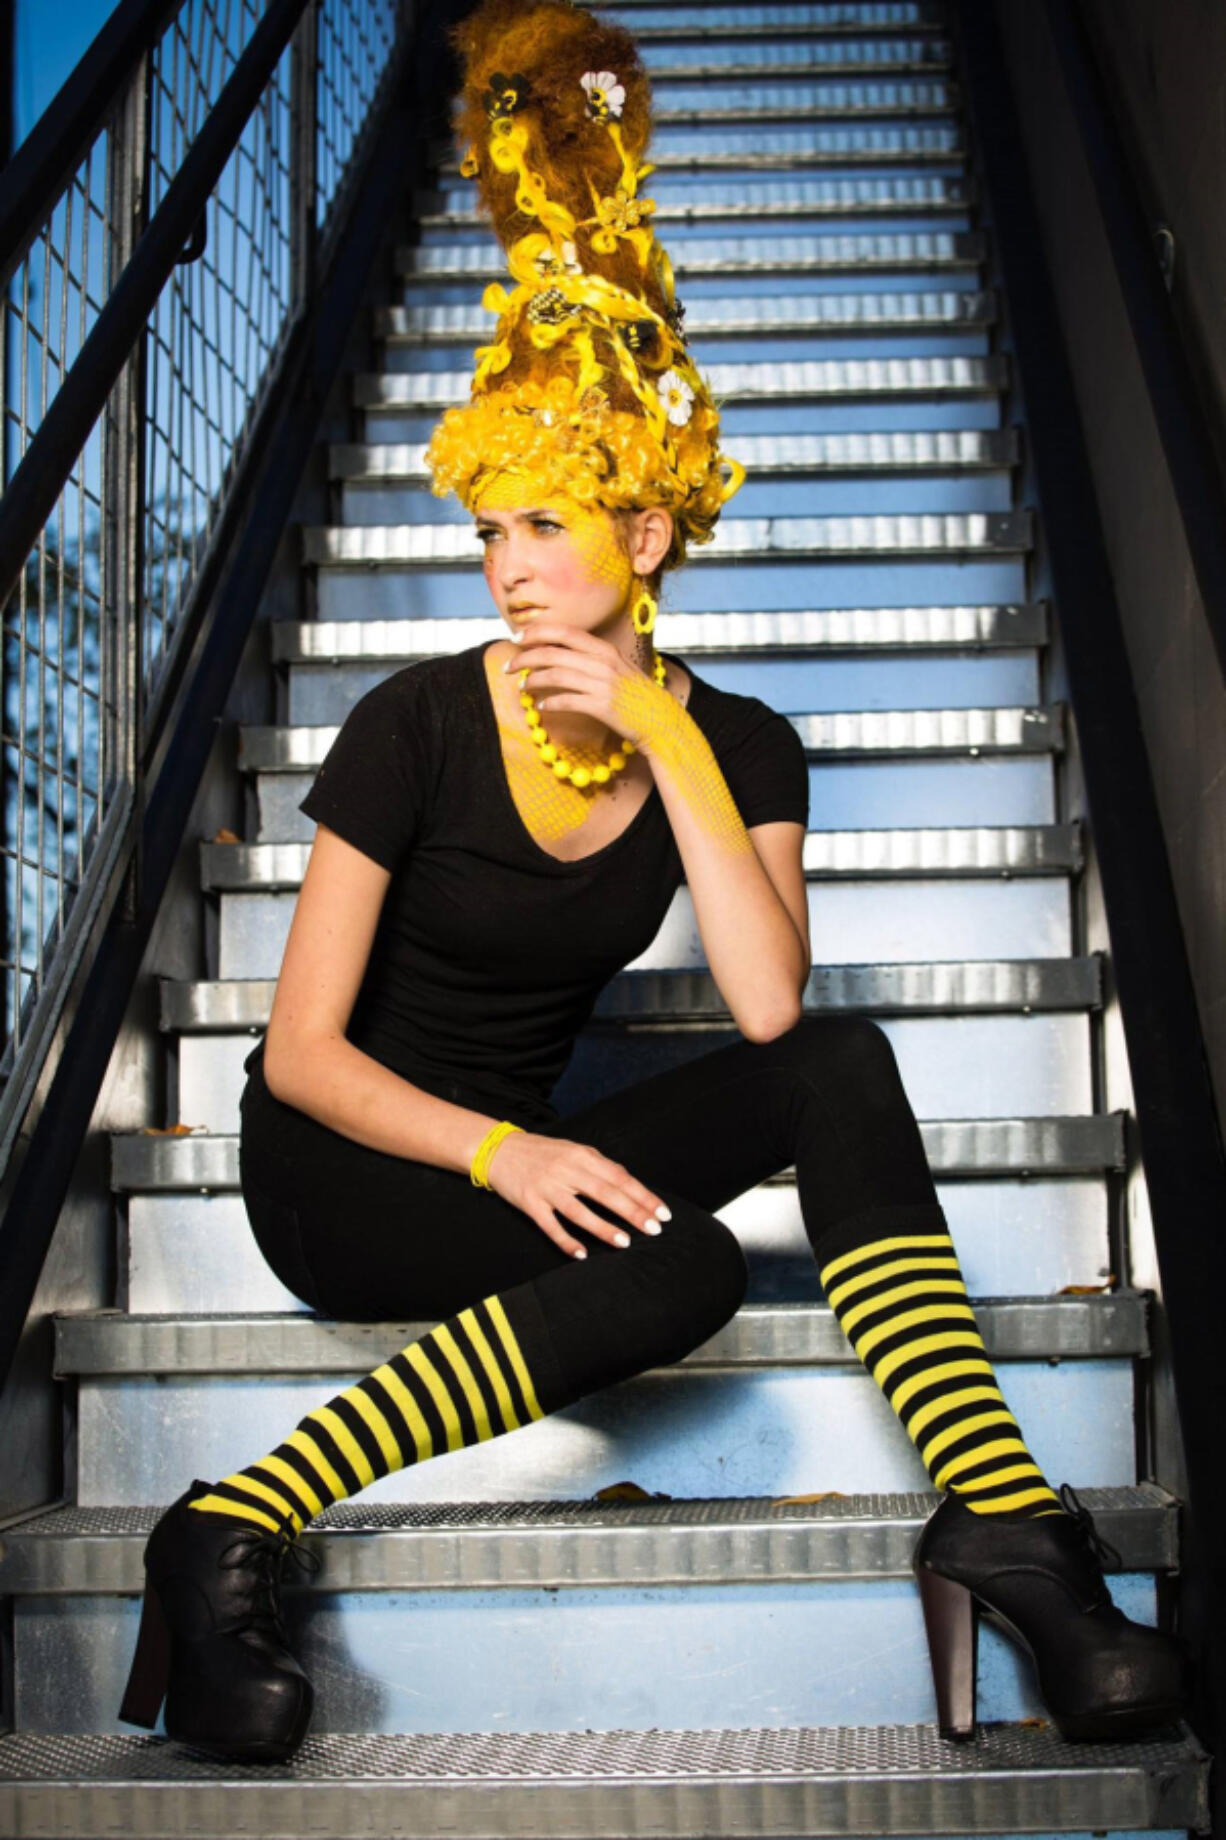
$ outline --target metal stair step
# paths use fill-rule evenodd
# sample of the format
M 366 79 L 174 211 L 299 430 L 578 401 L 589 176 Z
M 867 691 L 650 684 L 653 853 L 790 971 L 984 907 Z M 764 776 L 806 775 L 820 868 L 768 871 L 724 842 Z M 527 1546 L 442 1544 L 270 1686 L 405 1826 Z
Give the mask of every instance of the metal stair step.
M 952 48 L 948 40 L 930 34 L 922 37 L 822 38 L 812 33 L 795 34 L 796 43 L 766 41 L 745 46 L 724 42 L 707 43 L 704 33 L 696 31 L 692 48 L 683 48 L 684 41 L 654 42 L 649 38 L 642 47 L 642 60 L 654 83 L 732 78 L 765 81 L 787 74 L 840 77 L 863 74 L 930 75 L 947 72 L 952 68 Z M 785 29 L 777 36 L 785 41 L 793 35 Z
M 579 0 L 580 4 L 598 6 L 600 13 L 630 13 L 626 23 L 636 37 L 706 29 L 710 17 L 713 29 L 766 30 L 780 20 L 790 30 L 803 20 L 815 31 L 829 34 L 945 30 L 948 22 L 946 9 L 934 0 L 815 0 L 769 0 L 768 4 L 732 5 L 706 0 L 680 0 L 678 5 L 667 5 L 664 0 Z M 654 26 L 643 20 L 643 13 L 668 14 L 668 21 Z
M 636 13 L 628 21 L 637 40 L 649 44 L 697 36 L 702 38 L 787 36 L 814 35 L 838 39 L 854 34 L 934 33 L 946 29 L 947 19 L 940 6 L 827 6 L 810 4 L 805 0 L 783 0 L 782 4 L 751 6 L 712 5 L 699 8 L 691 4 L 665 8 L 656 0 L 629 0 L 632 5 L 648 6 L 658 15 L 665 11 L 672 16 L 672 23 L 641 22 Z M 618 12 L 617 0 L 600 7 L 600 11 Z
M 1013 469 L 1021 459 L 1018 431 L 1013 428 L 994 430 L 977 429 L 866 431 L 788 435 L 732 435 L 723 444 L 724 451 L 742 463 L 751 476 L 796 474 L 960 472 Z M 430 477 L 424 463 L 425 443 L 367 443 L 332 446 L 329 450 L 330 478 L 344 484 L 365 486 L 427 484 Z
M 1102 1001 L 1102 962 L 1099 953 L 1084 957 L 1063 959 L 963 961 L 814 966 L 805 994 L 805 1013 L 859 1012 L 874 1015 L 953 1015 L 1098 1009 Z M 670 1027 L 728 1021 L 728 1010 L 709 971 L 621 972 L 598 997 L 587 1032 L 619 1033 L 626 1025 Z M 261 1029 L 268 1024 L 275 985 L 274 979 L 161 980 L 159 1028 L 176 1034 L 231 1033 Z
M 967 270 L 979 268 L 987 257 L 984 239 L 978 232 L 921 231 L 917 232 L 743 237 L 697 238 L 677 240 L 672 252 L 674 273 L 680 278 L 709 274 L 754 274 L 817 273 Z M 420 285 L 444 281 L 484 281 L 505 279 L 505 258 L 497 242 L 396 249 L 395 270 Z
M 807 879 L 850 878 L 944 878 L 1061 875 L 1079 872 L 1084 862 L 1079 824 L 849 831 L 808 831 L 803 844 L 803 866 Z M 206 892 L 291 889 L 300 887 L 311 847 L 305 843 L 202 843 L 200 847 L 201 889 Z
M 707 613 L 668 611 L 669 646 L 682 654 L 778 657 L 822 653 L 953 651 L 983 652 L 1044 646 L 1048 637 L 1048 609 L 1043 601 L 1028 604 L 888 607 Z M 505 622 L 495 615 L 458 619 L 451 617 L 315 621 L 278 620 L 271 623 L 271 653 L 274 664 L 332 666 L 348 660 L 406 663 L 416 659 L 455 653 L 469 646 L 508 636 Z
M 996 321 L 996 297 L 990 290 L 932 290 L 916 291 L 737 297 L 696 297 L 686 310 L 686 331 L 689 342 L 704 337 L 798 334 L 896 333 L 901 331 L 954 332 L 985 328 Z M 476 303 L 385 305 L 375 309 L 373 320 L 375 336 L 389 343 L 465 343 L 488 336 L 492 316 Z
M 965 157 L 965 142 L 956 121 L 926 125 L 797 126 L 789 129 L 724 130 L 719 145 L 696 150 L 680 144 L 684 131 L 666 132 L 653 143 L 652 164 L 661 172 L 708 170 L 803 171 L 812 167 L 863 165 L 959 165 Z M 450 142 L 435 143 L 433 169 L 446 179 L 459 178 L 459 161 Z
M 303 1840 L 489 1840 L 490 1833 L 576 1840 L 690 1840 L 697 1834 L 768 1834 L 786 1840 L 857 1834 L 909 1835 L 1206 1828 L 1209 1760 L 1188 1731 L 1128 1745 L 1064 1745 L 1050 1729 L 986 1728 L 973 1746 L 942 1742 L 935 1726 L 758 1730 L 431 1735 L 320 1734 L 308 1737 L 290 1764 L 235 1767 L 143 1737 L 18 1734 L 0 1738 L 0 1831 L 52 1840 L 111 1834 L 188 1834 L 200 1840 L 291 1833 Z
M 856 400 L 871 398 L 948 400 L 996 395 L 1008 386 L 1008 360 L 1002 357 L 957 356 L 945 357 L 848 358 L 712 364 L 706 368 L 705 377 L 711 393 L 721 404 L 777 401 Z M 394 372 L 359 373 L 353 380 L 352 398 L 355 406 L 367 410 L 435 409 L 469 402 L 471 373 Z
M 113 1309 L 55 1314 L 55 1376 L 171 1374 L 361 1374 L 433 1326 L 428 1323 L 345 1323 L 298 1314 L 135 1315 Z M 1010 1361 L 1101 1360 L 1110 1357 L 1140 1357 L 1148 1352 L 1147 1301 L 1143 1293 L 1122 1291 L 1098 1295 L 975 1300 L 974 1309 L 986 1347 L 995 1358 Z M 676 1368 L 727 1370 L 827 1367 L 859 1369 L 859 1363 L 830 1308 L 806 1303 L 745 1305 L 718 1335 L 676 1364 Z
M 779 558 L 815 557 L 825 561 L 843 558 L 994 558 L 1027 554 L 1033 546 L 1033 520 L 1029 510 L 1004 513 L 931 513 L 846 517 L 759 517 L 721 520 L 711 542 L 693 552 L 691 563 L 719 563 L 740 557 L 761 562 Z M 483 553 L 472 523 L 302 527 L 302 557 L 307 566 L 332 569 L 478 567 Z
M 607 1587 L 634 1584 L 649 1587 L 700 1583 L 780 1585 L 817 1579 L 911 1578 L 911 1554 L 920 1530 L 940 1499 L 936 1493 L 837 1496 L 806 1503 L 753 1498 L 632 1503 L 573 1502 L 376 1504 L 356 1499 L 329 1507 L 303 1536 L 322 1562 L 320 1571 L 301 1586 L 316 1592 Z M 7 1530 L 0 1546 L 0 1594 L 74 1595 L 141 1592 L 143 1545 L 162 1507 L 66 1507 L 39 1514 Z M 1169 1570 L 1178 1564 L 1178 1502 L 1157 1484 L 1079 1491 L 1100 1533 L 1120 1555 L 1107 1569 L 1119 1572 Z
M 884 711 L 852 711 L 794 715 L 789 718 L 811 758 L 834 756 L 850 759 L 1062 753 L 1065 743 L 1064 704 L 1047 708 L 1003 707 Z M 241 726 L 237 764 L 241 771 L 272 774 L 311 772 L 321 763 L 338 732 L 338 725 Z
M 1069 1176 L 979 1178 L 971 1182 L 938 1176 L 937 1192 L 956 1242 L 971 1297 L 1028 1296 L 1091 1293 L 1110 1279 L 1107 1188 L 1110 1177 L 1102 1172 Z M 125 1204 L 127 1229 L 117 1263 L 116 1302 L 141 1315 L 227 1311 L 296 1311 L 306 1306 L 279 1282 L 259 1251 L 241 1194 L 234 1188 L 205 1193 L 157 1189 L 128 1194 Z M 822 1294 L 795 1181 L 756 1184 L 717 1212 L 741 1243 L 748 1265 L 747 1302 L 821 1302 Z
M 652 184 L 645 194 L 654 198 L 653 225 L 740 217 L 763 218 L 950 214 L 963 214 L 975 200 L 974 188 L 967 180 L 932 176 L 907 178 L 841 178 L 727 182 L 722 185 Z M 476 203 L 472 185 L 417 193 L 416 222 L 420 228 L 447 229 L 488 226 L 489 219 Z
M 919 1120 L 926 1155 L 935 1176 L 1086 1174 L 1124 1167 L 1122 1113 L 1105 1113 L 1066 1117 L 935 1120 Z M 158 1189 L 209 1191 L 238 1188 L 238 1137 L 208 1132 L 169 1136 L 141 1132 L 111 1134 L 111 1186 L 118 1192 Z M 789 1183 L 794 1179 L 782 1172 L 766 1184 Z
M 722 86 L 709 78 L 699 103 L 691 101 L 692 85 L 684 81 L 671 90 L 665 79 L 653 82 L 654 120 L 658 127 L 689 125 L 718 128 L 729 122 L 805 119 L 952 117 L 961 104 L 958 85 L 945 79 L 908 78 L 844 82 L 822 78 L 806 81 L 802 72 L 793 77 L 782 74 L 750 84 L 730 83 Z

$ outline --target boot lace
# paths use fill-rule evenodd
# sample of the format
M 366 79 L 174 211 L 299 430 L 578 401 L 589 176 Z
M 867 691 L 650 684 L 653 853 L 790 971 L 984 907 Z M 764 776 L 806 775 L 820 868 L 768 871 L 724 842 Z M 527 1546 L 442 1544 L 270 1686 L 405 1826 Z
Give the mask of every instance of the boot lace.
M 1113 1564 L 1118 1568 L 1122 1567 L 1122 1555 L 1097 1529 L 1091 1513 L 1078 1498 L 1071 1485 L 1064 1483 L 1059 1487 L 1058 1494 L 1062 1506 L 1072 1519 L 1084 1542 L 1101 1568 Z
M 244 1569 L 251 1572 L 254 1587 L 251 1623 L 269 1624 L 283 1642 L 288 1639 L 279 1597 L 282 1570 L 286 1558 L 309 1575 L 317 1575 L 322 1562 L 312 1551 L 299 1545 L 285 1533 L 258 1533 L 241 1531 L 223 1549 L 218 1561 L 220 1569 Z

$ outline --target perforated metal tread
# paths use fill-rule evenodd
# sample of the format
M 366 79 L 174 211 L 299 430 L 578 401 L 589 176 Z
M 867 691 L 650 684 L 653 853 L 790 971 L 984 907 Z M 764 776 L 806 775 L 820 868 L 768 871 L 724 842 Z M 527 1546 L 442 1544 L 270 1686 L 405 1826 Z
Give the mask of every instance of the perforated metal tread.
M 986 245 L 980 233 L 935 231 L 807 236 L 769 235 L 676 240 L 672 248 L 673 271 L 679 278 L 698 274 L 775 273 L 965 269 L 979 267 L 986 258 Z M 414 277 L 417 282 L 505 279 L 505 259 L 498 244 L 491 240 L 479 244 L 441 245 L 396 250 L 396 272 Z
M 839 1495 L 808 1503 L 754 1498 L 607 1503 L 597 1501 L 427 1504 L 342 1503 L 317 1517 L 304 1537 L 323 1563 L 307 1588 L 317 1591 L 433 1589 L 548 1588 L 705 1583 L 763 1583 L 910 1576 L 914 1541 L 940 1498 L 933 1492 Z M 133 1593 L 143 1588 L 143 1546 L 161 1507 L 68 1507 L 36 1516 L 0 1535 L 0 1594 Z M 1177 1562 L 1177 1502 L 1154 1484 L 1081 1490 L 1078 1495 L 1120 1557 L 1110 1570 L 1166 1570 Z
M 873 117 L 951 117 L 962 101 L 957 84 L 944 78 L 905 77 L 844 82 L 822 77 L 806 82 L 799 73 L 796 77 L 779 76 L 749 84 L 734 82 L 723 85 L 710 77 L 700 93 L 685 85 L 686 102 L 672 102 L 656 86 L 655 122 L 662 127 L 671 125 L 722 126 L 724 122 Z
M 897 560 L 907 558 L 934 560 L 961 557 L 992 560 L 1029 552 L 1033 543 L 1033 520 L 1028 510 L 1004 513 L 926 513 L 831 517 L 765 517 L 725 519 L 717 526 L 711 543 L 696 551 L 690 562 L 720 563 L 740 557 L 762 564 L 804 558 L 825 561 L 846 558 Z M 322 568 L 480 569 L 482 548 L 470 523 L 370 526 L 307 526 L 302 531 L 302 558 L 307 565 Z
M 723 186 L 688 184 L 660 197 L 658 185 L 652 185 L 654 224 L 733 218 L 764 218 L 963 214 L 975 200 L 974 188 L 968 180 L 931 176 L 900 178 L 806 178 L 727 182 Z M 422 228 L 487 227 L 489 219 L 475 204 L 472 188 L 448 187 L 445 192 L 423 190 L 418 195 L 418 223 Z
M 670 646 L 676 652 L 728 656 L 931 650 L 969 651 L 1039 647 L 1049 637 L 1046 602 L 1010 605 L 925 606 L 706 613 L 668 612 Z M 270 625 L 273 661 L 333 666 L 343 660 L 392 660 L 405 663 L 421 657 L 445 655 L 507 635 L 506 624 L 495 615 L 466 618 L 421 618 L 326 621 L 275 621 Z
M 944 399 L 995 395 L 1007 386 L 1009 361 L 1001 357 L 905 357 L 847 358 L 711 364 L 704 369 L 709 390 L 721 403 L 873 398 L 923 398 Z M 471 375 L 457 371 L 428 373 L 382 372 L 357 374 L 352 380 L 353 403 L 366 410 L 393 411 L 461 405 L 470 399 Z
M 116 1309 L 55 1314 L 55 1374 L 276 1373 L 362 1373 L 425 1332 L 429 1323 L 345 1323 L 301 1313 L 127 1314 Z M 1103 1295 L 971 1300 L 987 1350 L 998 1359 L 1041 1360 L 1140 1356 L 1148 1351 L 1147 1304 L 1143 1294 L 1123 1291 Z M 675 1365 L 689 1370 L 802 1366 L 860 1367 L 830 1308 L 806 1304 L 746 1304 L 719 1333 Z
M 911 126 L 895 123 L 879 127 L 866 123 L 844 126 L 739 129 L 731 126 L 721 133 L 718 152 L 709 146 L 690 151 L 681 146 L 663 146 L 652 154 L 652 162 L 659 170 L 712 170 L 797 171 L 830 165 L 917 165 L 960 162 L 966 153 L 963 138 L 955 121 L 947 119 L 933 125 Z M 450 142 L 435 143 L 433 169 L 448 179 L 458 176 L 459 163 Z
M 1080 827 L 1076 825 L 921 827 L 894 830 L 808 831 L 802 846 L 802 865 L 807 879 L 917 879 L 1064 875 L 1081 871 L 1083 860 Z M 310 843 L 200 843 L 201 890 L 221 892 L 288 890 L 300 887 L 311 848 Z
M 862 333 L 911 331 L 958 332 L 986 327 L 996 320 L 996 298 L 991 291 L 930 290 L 891 293 L 797 294 L 694 299 L 686 311 L 686 337 L 691 342 L 706 336 Z M 493 323 L 492 316 L 474 303 L 384 306 L 376 309 L 372 325 L 377 338 L 399 343 L 467 342 L 487 337 Z
M 700 26 L 709 14 L 714 23 L 746 22 L 754 29 L 764 29 L 778 19 L 791 25 L 794 21 L 808 19 L 814 30 L 829 33 L 884 31 L 890 32 L 940 30 L 948 25 L 946 9 L 932 0 L 774 0 L 764 5 L 707 4 L 707 0 L 690 0 L 671 7 L 662 0 L 579 0 L 579 4 L 598 6 L 600 11 L 616 14 L 625 11 L 635 35 L 654 29 L 639 24 L 643 10 L 666 11 L 673 15 L 690 14 Z M 655 30 L 666 31 L 681 29 L 663 25 Z
M 706 43 L 700 27 L 689 35 L 699 41 L 693 51 L 679 49 L 676 43 L 645 41 L 642 59 L 653 82 L 738 78 L 763 81 L 785 75 L 842 77 L 861 74 L 910 75 L 938 75 L 952 68 L 952 48 L 948 40 L 930 34 L 919 38 L 897 36 L 860 39 L 848 36 L 831 39 L 815 34 L 797 34 L 798 43 L 761 42 L 743 47 L 725 42 Z M 786 30 L 777 36 L 790 37 Z
M 951 473 L 1010 469 L 1019 463 L 1021 448 L 1016 428 L 996 430 L 850 431 L 828 434 L 731 436 L 722 443 L 723 450 L 744 465 L 750 476 L 846 473 Z M 359 486 L 427 484 L 430 476 L 424 460 L 425 443 L 371 443 L 334 446 L 330 451 L 330 475 L 333 480 Z
M 1101 1006 L 1101 957 L 1091 957 L 1034 960 L 938 961 L 813 967 L 805 994 L 805 1012 L 861 1011 L 874 1014 L 943 1015 L 1084 1010 Z M 618 1023 L 654 1024 L 663 1029 L 694 1024 L 729 1030 L 733 1027 L 724 999 L 709 971 L 625 971 L 613 979 L 598 998 L 586 1032 L 614 1032 Z M 267 1027 L 275 988 L 274 979 L 175 980 L 159 979 L 161 1030 L 174 1033 L 243 1032 Z
M 788 716 L 810 758 L 858 759 L 1035 754 L 1063 751 L 1065 705 L 1040 708 L 997 705 L 976 707 L 821 712 Z M 311 772 L 321 763 L 340 729 L 337 724 L 239 728 L 239 771 L 273 774 Z
M 291 1833 L 298 1840 L 491 1840 L 697 1840 L 697 1836 L 774 1836 L 778 1840 L 816 1840 L 816 1836 L 953 1834 L 1199 1828 L 1208 1821 L 1208 1758 L 1182 1727 L 1143 1744 L 1065 1745 L 1048 1729 L 988 1726 L 973 1745 L 948 1744 L 931 1725 L 812 1729 L 429 1735 L 323 1734 L 308 1738 L 288 1765 L 221 1764 L 158 1738 L 19 1734 L 0 1739 L 0 1831 L 16 1840 L 63 1840 L 123 1834 L 138 1840 L 173 1833 L 182 1840 L 246 1840 Z

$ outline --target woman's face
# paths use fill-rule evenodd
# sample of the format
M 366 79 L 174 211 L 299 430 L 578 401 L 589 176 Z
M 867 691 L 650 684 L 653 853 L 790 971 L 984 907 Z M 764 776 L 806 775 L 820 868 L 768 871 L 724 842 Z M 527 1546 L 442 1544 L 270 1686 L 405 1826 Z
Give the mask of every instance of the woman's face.
M 587 509 L 564 495 L 534 493 L 530 479 L 495 478 L 480 496 L 475 514 L 477 532 L 484 546 L 484 576 L 500 613 L 514 631 L 526 630 L 536 618 L 544 616 L 596 632 L 626 614 L 635 575 L 612 515 L 603 508 Z

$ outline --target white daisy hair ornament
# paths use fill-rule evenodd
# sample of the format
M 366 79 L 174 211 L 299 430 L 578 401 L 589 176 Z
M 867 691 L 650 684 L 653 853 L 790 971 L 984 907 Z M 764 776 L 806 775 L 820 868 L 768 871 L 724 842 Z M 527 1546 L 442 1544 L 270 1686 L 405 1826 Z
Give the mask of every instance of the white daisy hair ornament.
M 663 506 L 673 515 L 674 536 L 662 567 L 678 567 L 689 543 L 709 542 L 723 506 L 744 480 L 744 468 L 719 450 L 719 412 L 688 351 L 669 258 L 651 226 L 654 202 L 640 189 L 653 168 L 643 162 L 652 127 L 650 85 L 630 33 L 568 0 L 487 0 L 451 33 L 465 68 L 456 124 L 466 146 L 460 172 L 473 180 L 507 259 L 509 282 L 487 286 L 482 305 L 497 317 L 490 340 L 476 351 L 469 403 L 444 412 L 425 451 L 436 495 L 454 492 L 470 512 L 496 474 L 521 475 L 539 489 L 615 511 Z

